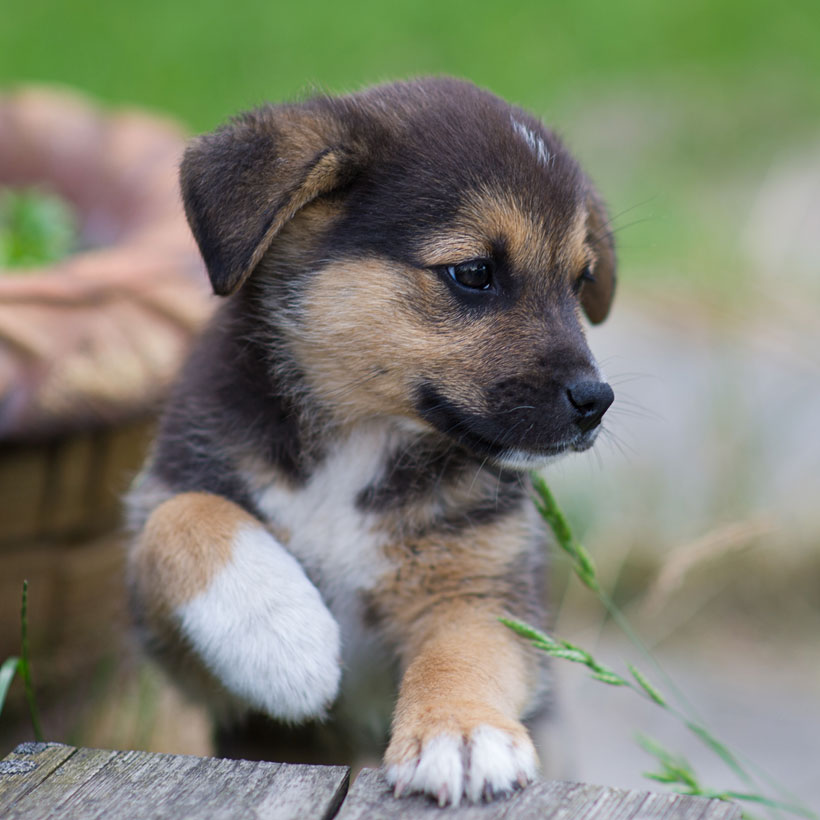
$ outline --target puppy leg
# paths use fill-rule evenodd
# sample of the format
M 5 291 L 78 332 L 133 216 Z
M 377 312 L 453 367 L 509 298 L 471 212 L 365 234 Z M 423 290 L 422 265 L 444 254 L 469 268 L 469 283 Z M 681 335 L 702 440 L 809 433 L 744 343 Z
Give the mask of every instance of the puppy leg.
M 528 699 L 532 670 L 519 640 L 496 619 L 502 608 L 476 610 L 465 604 L 441 605 L 430 615 L 423 639 L 416 648 L 403 679 L 393 723 L 392 738 L 385 756 L 386 776 L 399 796 L 404 790 L 426 792 L 437 798 L 440 804 L 458 804 L 463 794 L 472 802 L 507 791 L 534 778 L 538 760 L 528 733 L 518 718 Z
M 156 508 L 132 549 L 129 560 L 131 581 L 144 621 L 160 642 L 181 644 L 188 648 L 222 686 L 244 703 L 278 718 L 295 721 L 322 714 L 337 693 L 340 677 L 340 641 L 338 625 L 298 562 L 255 518 L 225 498 L 205 493 L 186 493 L 175 496 Z

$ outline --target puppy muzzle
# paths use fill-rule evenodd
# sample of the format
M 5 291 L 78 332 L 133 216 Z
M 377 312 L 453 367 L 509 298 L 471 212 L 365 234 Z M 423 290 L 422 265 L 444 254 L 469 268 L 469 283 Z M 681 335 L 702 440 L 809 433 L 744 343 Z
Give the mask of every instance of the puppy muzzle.
M 489 388 L 485 396 L 486 410 L 477 411 L 447 397 L 443 390 L 430 382 L 424 382 L 416 391 L 416 408 L 421 418 L 441 433 L 476 455 L 509 466 L 522 462 L 543 463 L 570 451 L 584 451 L 594 444 L 604 415 L 614 400 L 614 392 L 607 383 L 590 378 L 576 377 L 569 383 L 552 381 L 540 386 L 508 379 Z

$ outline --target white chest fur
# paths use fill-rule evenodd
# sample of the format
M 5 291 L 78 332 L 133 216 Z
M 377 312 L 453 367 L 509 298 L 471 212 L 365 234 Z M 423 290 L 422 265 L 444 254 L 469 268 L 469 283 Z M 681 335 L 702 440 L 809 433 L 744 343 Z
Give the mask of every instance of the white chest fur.
M 331 450 L 303 486 L 294 489 L 278 483 L 260 489 L 255 499 L 260 511 L 289 535 L 287 547 L 318 587 L 331 610 L 344 627 L 351 619 L 358 620 L 361 593 L 373 588 L 379 577 L 390 568 L 382 552 L 386 537 L 375 529 L 376 517 L 357 508 L 356 498 L 362 490 L 382 474 L 386 456 L 404 436 L 385 425 L 380 424 L 366 429 L 358 429 Z

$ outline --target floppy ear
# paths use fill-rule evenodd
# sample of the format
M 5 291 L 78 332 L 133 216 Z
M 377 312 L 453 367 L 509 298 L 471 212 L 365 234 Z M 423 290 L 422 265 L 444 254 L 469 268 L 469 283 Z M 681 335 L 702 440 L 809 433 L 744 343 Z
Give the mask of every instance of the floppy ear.
M 214 292 L 219 295 L 228 295 L 239 289 L 256 267 L 278 232 L 304 205 L 346 181 L 354 171 L 352 155 L 341 145 L 342 135 L 328 115 L 296 106 L 270 106 L 243 115 L 228 125 L 193 141 L 186 151 L 181 167 L 181 186 L 186 215 L 205 262 Z
M 587 241 L 595 253 L 597 258 L 592 270 L 595 281 L 585 284 L 581 293 L 581 305 L 590 321 L 597 324 L 603 321 L 608 314 L 614 295 L 616 280 L 616 260 L 613 237 L 609 227 L 609 221 L 604 205 L 595 192 L 590 192 L 587 201 L 588 210 L 587 231 Z

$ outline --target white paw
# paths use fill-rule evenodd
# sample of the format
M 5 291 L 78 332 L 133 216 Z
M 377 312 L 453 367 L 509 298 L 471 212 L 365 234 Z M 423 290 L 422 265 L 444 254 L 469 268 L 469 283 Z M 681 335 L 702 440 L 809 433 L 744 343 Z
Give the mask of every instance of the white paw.
M 457 806 L 463 796 L 473 802 L 487 799 L 525 785 L 535 777 L 537 766 L 536 754 L 529 738 L 519 739 L 504 730 L 485 724 L 475 728 L 466 739 L 452 734 L 440 734 L 433 737 L 422 746 L 418 754 L 405 761 L 387 766 L 385 774 L 397 797 L 406 792 L 422 792 L 431 795 L 443 806 L 449 802 Z
M 245 527 L 238 532 L 232 547 L 232 559 L 214 578 L 206 590 L 177 610 L 181 630 L 212 673 L 232 693 L 251 706 L 277 718 L 294 721 L 322 715 L 336 696 L 341 676 L 339 627 L 300 565 L 267 531 L 256 527 Z

